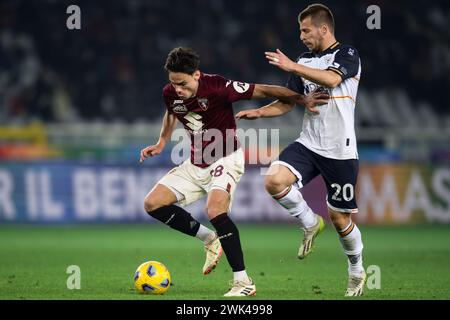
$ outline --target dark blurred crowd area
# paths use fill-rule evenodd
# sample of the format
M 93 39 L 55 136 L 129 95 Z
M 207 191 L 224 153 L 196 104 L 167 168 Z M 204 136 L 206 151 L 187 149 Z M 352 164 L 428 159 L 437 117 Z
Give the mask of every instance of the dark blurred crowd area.
M 168 80 L 163 67 L 168 52 L 176 46 L 190 46 L 200 53 L 202 72 L 221 74 L 231 79 L 260 83 L 284 84 L 287 78 L 286 74 L 268 64 L 263 52 L 279 48 L 293 59 L 306 50 L 299 40 L 297 14 L 311 2 L 288 0 L 267 1 L 253 0 L 113 0 L 108 1 L 0 0 L 0 123 L 8 123 L 38 119 L 48 122 L 114 120 L 130 122 L 151 120 L 165 113 L 160 91 Z M 355 46 L 361 55 L 363 70 L 360 86 L 368 90 L 399 88 L 405 89 L 413 100 L 431 102 L 437 112 L 448 112 L 450 105 L 446 103 L 450 85 L 450 1 L 336 1 L 322 1 L 333 11 L 336 22 L 336 36 L 339 41 Z M 65 8 L 76 3 L 81 9 L 81 30 L 70 30 L 65 26 L 68 15 Z M 372 3 L 381 7 L 381 30 L 370 30 L 365 26 L 369 15 L 366 10 Z

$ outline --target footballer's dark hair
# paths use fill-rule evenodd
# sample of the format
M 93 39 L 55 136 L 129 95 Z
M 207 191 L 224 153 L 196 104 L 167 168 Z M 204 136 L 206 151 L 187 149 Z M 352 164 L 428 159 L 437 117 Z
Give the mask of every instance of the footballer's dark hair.
M 178 72 L 187 74 L 191 75 L 199 69 L 200 60 L 199 55 L 191 48 L 180 47 L 175 48 L 169 53 L 164 67 L 166 71 L 171 72 Z
M 310 5 L 302 11 L 300 13 L 298 16 L 298 21 L 299 23 L 308 17 L 310 17 L 313 24 L 317 27 L 325 23 L 329 26 L 331 33 L 334 33 L 335 28 L 335 24 L 333 15 L 330 9 L 326 6 L 322 4 L 315 3 Z

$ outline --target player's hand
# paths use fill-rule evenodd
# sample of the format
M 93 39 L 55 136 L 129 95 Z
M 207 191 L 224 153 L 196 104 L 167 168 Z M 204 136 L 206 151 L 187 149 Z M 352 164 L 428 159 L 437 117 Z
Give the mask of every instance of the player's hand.
M 146 158 L 155 156 L 160 154 L 162 151 L 164 147 L 160 144 L 156 144 L 156 145 L 149 146 L 141 150 L 140 155 L 140 163 L 142 163 Z
M 302 105 L 310 111 L 311 113 L 318 114 L 320 113 L 319 109 L 316 107 L 322 105 L 327 104 L 330 98 L 329 94 L 326 92 L 319 91 L 315 91 L 305 96 L 301 96 L 297 102 L 298 104 Z
M 286 56 L 283 52 L 278 49 L 277 48 L 276 52 L 265 52 L 265 55 L 268 60 L 269 63 L 276 66 L 285 71 L 289 72 L 293 71 L 296 63 L 294 62 Z
M 250 110 L 246 110 L 238 112 L 235 117 L 238 120 L 242 119 L 249 120 L 253 120 L 257 119 L 261 117 L 261 113 L 259 109 L 248 109 Z

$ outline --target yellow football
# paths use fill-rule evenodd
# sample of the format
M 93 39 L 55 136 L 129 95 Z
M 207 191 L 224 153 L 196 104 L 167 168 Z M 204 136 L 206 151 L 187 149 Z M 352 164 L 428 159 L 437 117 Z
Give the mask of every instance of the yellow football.
M 164 264 L 157 261 L 148 261 L 141 264 L 137 269 L 134 276 L 134 282 L 136 290 L 140 293 L 149 294 L 157 294 L 155 295 L 164 294 L 170 288 L 171 282 L 171 277 L 169 271 Z

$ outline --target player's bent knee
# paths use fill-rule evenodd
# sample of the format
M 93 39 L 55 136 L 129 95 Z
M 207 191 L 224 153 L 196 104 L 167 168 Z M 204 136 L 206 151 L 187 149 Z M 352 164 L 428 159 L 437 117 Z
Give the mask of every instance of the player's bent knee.
M 341 229 L 345 228 L 350 223 L 351 219 L 351 215 L 348 213 L 343 213 L 339 212 L 329 209 L 330 217 L 331 220 L 333 224 L 336 228 Z
M 213 202 L 209 202 L 206 208 L 207 214 L 210 220 L 211 219 L 212 219 L 219 215 L 228 211 L 229 206 L 229 202 L 227 201 L 211 201 Z
M 176 196 L 168 187 L 159 184 L 147 194 L 144 201 L 144 208 L 146 212 L 150 215 L 156 210 L 162 207 L 172 205 L 178 201 Z
M 152 197 L 151 196 L 147 196 L 144 201 L 144 208 L 146 212 L 150 215 L 158 209 L 164 206 L 164 204 Z
M 266 191 L 270 194 L 276 194 L 283 191 L 285 189 L 290 185 L 285 181 L 284 177 L 273 175 L 269 175 L 265 177 L 265 187 Z
M 206 211 L 209 218 L 212 219 L 217 216 L 228 211 L 231 199 L 230 194 L 220 189 L 213 189 L 208 195 L 206 207 Z
M 207 213 L 208 217 L 210 220 L 213 219 L 218 216 L 224 213 L 228 213 L 228 208 L 218 207 L 213 207 L 211 208 L 207 208 Z

